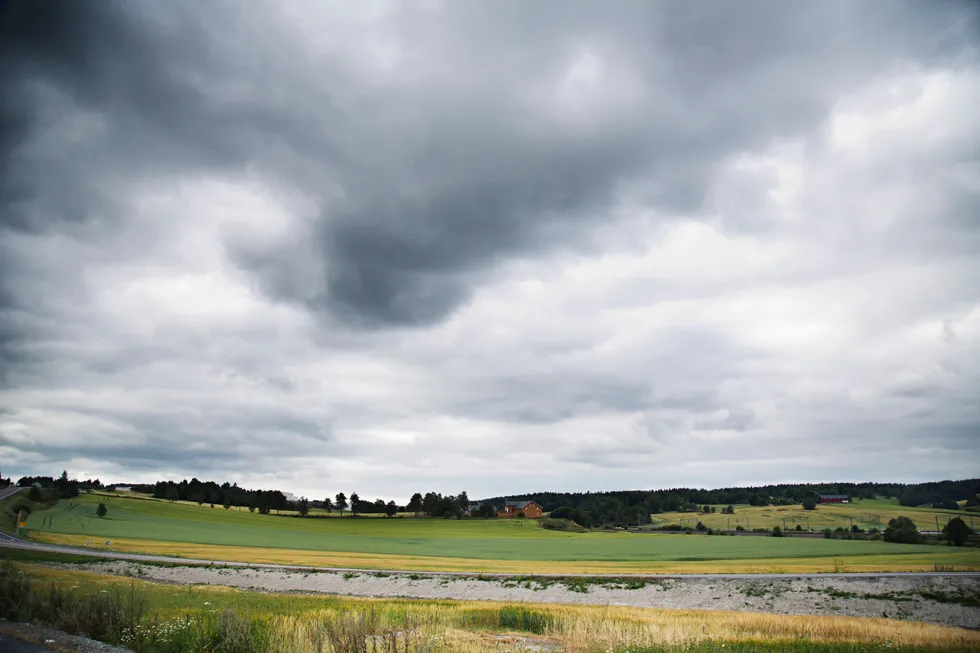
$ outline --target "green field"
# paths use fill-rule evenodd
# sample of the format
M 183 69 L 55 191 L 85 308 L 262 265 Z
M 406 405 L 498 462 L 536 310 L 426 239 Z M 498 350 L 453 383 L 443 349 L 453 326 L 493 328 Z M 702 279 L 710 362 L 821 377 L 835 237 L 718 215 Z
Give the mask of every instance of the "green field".
M 762 506 L 736 505 L 734 515 L 721 514 L 722 505 L 715 505 L 717 512 L 710 514 L 683 512 L 660 513 L 652 516 L 654 528 L 670 524 L 677 524 L 694 527 L 700 520 L 706 527 L 718 529 L 742 527 L 748 529 L 764 528 L 771 529 L 777 525 L 786 529 L 795 529 L 796 525 L 816 531 L 841 527 L 849 529 L 853 524 L 864 530 L 872 528 L 884 529 L 890 519 L 900 516 L 906 516 L 912 518 L 921 530 L 936 530 L 937 522 L 940 529 L 952 518 L 959 516 L 969 525 L 971 521 L 980 528 L 980 515 L 972 512 L 943 510 L 920 507 L 901 507 L 896 499 L 866 499 L 847 504 L 822 504 L 812 511 L 803 510 L 802 506 Z
M 462 559 L 488 561 L 526 561 L 530 563 L 571 563 L 587 567 L 591 563 L 693 563 L 731 560 L 760 561 L 865 557 L 879 561 L 885 556 L 897 562 L 913 558 L 922 563 L 926 558 L 952 554 L 948 547 L 802 538 L 720 537 L 595 532 L 591 533 L 566 533 L 542 529 L 533 520 L 457 520 L 402 518 L 303 518 L 269 515 L 119 496 L 82 495 L 74 500 L 62 500 L 53 509 L 33 513 L 27 522 L 33 538 L 77 544 L 91 540 L 92 546 L 103 546 L 105 540 L 134 540 L 185 545 L 208 545 L 228 547 L 229 555 L 250 549 L 345 553 L 354 556 L 399 556 L 415 558 Z M 956 552 L 959 564 L 980 565 L 976 549 Z M 106 500 L 110 511 L 104 519 L 95 515 L 98 501 Z M 183 551 L 180 545 L 158 551 Z M 221 554 L 206 550 L 205 555 L 217 558 Z

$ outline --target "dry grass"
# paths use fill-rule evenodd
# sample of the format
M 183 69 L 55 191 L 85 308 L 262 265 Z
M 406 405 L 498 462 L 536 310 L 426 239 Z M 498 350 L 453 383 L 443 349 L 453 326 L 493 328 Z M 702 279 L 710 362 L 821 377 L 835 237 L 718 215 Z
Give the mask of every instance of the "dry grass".
M 850 572 L 933 571 L 937 564 L 947 565 L 958 571 L 980 568 L 980 550 L 952 550 L 948 547 L 936 547 L 935 553 L 900 555 L 878 555 L 825 558 L 789 558 L 686 562 L 628 562 L 487 560 L 386 554 L 366 554 L 255 547 L 245 547 L 199 544 L 133 539 L 113 539 L 109 550 L 208 560 L 342 568 L 477 572 L 529 574 L 600 574 L 745 573 L 818 573 L 833 572 L 843 568 Z M 94 538 L 78 535 L 32 533 L 31 539 L 40 542 L 81 547 Z M 96 545 L 103 542 L 93 541 L 93 549 L 106 550 Z
M 980 632 L 915 622 L 851 617 L 778 615 L 759 613 L 633 608 L 625 607 L 470 601 L 383 600 L 291 594 L 263 594 L 214 586 L 177 589 L 170 585 L 32 565 L 17 565 L 45 583 L 93 588 L 133 583 L 149 597 L 152 608 L 165 618 L 185 614 L 196 605 L 271 618 L 273 635 L 283 651 L 316 652 L 313 630 L 342 613 L 375 613 L 378 631 L 404 629 L 408 623 L 420 651 L 430 644 L 440 650 L 465 651 L 500 650 L 500 639 L 490 633 L 519 635 L 551 641 L 570 651 L 587 651 L 649 646 L 677 646 L 709 642 L 768 641 L 867 642 L 909 647 L 930 646 L 980 648 Z

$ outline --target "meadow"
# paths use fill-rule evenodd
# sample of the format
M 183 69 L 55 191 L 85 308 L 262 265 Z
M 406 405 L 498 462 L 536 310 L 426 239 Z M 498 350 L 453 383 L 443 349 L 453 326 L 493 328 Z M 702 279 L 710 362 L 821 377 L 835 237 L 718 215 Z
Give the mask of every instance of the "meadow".
M 62 500 L 52 509 L 33 512 L 28 521 L 29 537 L 39 541 L 105 548 L 104 541 L 110 540 L 110 549 L 220 560 L 395 569 L 532 573 L 659 573 L 674 571 L 768 571 L 901 570 L 932 569 L 937 563 L 961 568 L 980 567 L 980 551 L 921 545 L 900 545 L 881 542 L 799 538 L 719 537 L 607 532 L 574 533 L 545 530 L 532 520 L 499 519 L 323 518 L 267 515 L 130 497 L 83 494 L 72 500 Z M 106 501 L 109 511 L 103 519 L 94 514 L 99 501 Z
M 850 529 L 853 524 L 864 530 L 875 528 L 883 530 L 891 519 L 901 516 L 912 518 L 921 530 L 936 530 L 937 522 L 940 529 L 952 518 L 958 516 L 968 524 L 980 525 L 980 514 L 966 511 L 954 511 L 920 507 L 902 507 L 894 498 L 861 499 L 849 504 L 819 504 L 815 510 L 806 511 L 800 505 L 786 506 L 761 506 L 735 505 L 735 515 L 722 514 L 723 505 L 714 505 L 716 512 L 710 514 L 685 512 L 671 512 L 652 515 L 653 529 L 673 524 L 694 527 L 700 520 L 707 528 L 720 529 L 735 528 L 740 525 L 747 530 L 762 528 L 771 530 L 775 526 L 791 530 L 798 526 L 816 531 L 841 527 Z
M 250 653 L 282 652 L 315 653 L 358 651 L 465 652 L 540 650 L 588 652 L 697 651 L 849 653 L 887 651 L 966 651 L 980 648 L 980 633 L 930 624 L 874 618 L 791 616 L 773 614 L 494 602 L 354 599 L 341 597 L 255 593 L 214 586 L 176 586 L 21 563 L 0 567 L 0 590 L 7 599 L 0 608 L 11 618 L 53 619 L 62 628 L 98 631 L 102 640 L 123 643 L 138 653 L 217 650 Z

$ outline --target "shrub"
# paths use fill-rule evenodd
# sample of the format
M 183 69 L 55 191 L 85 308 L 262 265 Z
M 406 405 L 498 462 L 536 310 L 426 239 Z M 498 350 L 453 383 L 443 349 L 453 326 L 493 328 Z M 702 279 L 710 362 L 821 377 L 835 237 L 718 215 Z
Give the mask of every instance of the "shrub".
M 695 527 L 696 531 L 703 532 L 707 530 L 707 527 L 700 521 L 698 521 Z
M 368 639 L 376 634 L 378 630 L 378 618 L 373 608 L 369 611 L 357 613 L 342 612 L 327 620 L 322 623 L 322 635 L 336 653 L 368 653 Z
M 745 528 L 741 525 L 737 525 L 735 529 L 737 532 L 741 532 L 745 531 Z
M 16 620 L 28 617 L 28 603 L 30 596 L 30 582 L 26 576 L 18 570 L 9 562 L 5 562 L 0 567 L 0 616 L 6 619 Z
M 812 497 L 806 497 L 802 503 L 803 509 L 809 511 L 816 510 L 817 504 L 816 500 Z
M 825 539 L 833 539 L 833 531 L 828 527 L 823 530 L 823 534 Z
M 782 529 L 779 525 L 775 525 L 777 526 L 774 526 L 771 532 L 771 536 L 774 537 L 784 537 L 784 535 Z
M 28 499 L 33 502 L 37 503 L 42 502 L 42 496 L 40 491 L 38 487 L 31 487 L 28 495 Z
M 948 522 L 943 531 L 950 545 L 963 546 L 966 542 L 968 538 L 972 533 L 972 530 L 961 518 L 957 517 Z
M 96 513 L 99 518 L 104 517 L 107 513 L 107 506 L 103 503 L 99 503 L 97 509 Z
M 920 541 L 920 537 L 915 523 L 910 518 L 903 516 L 889 520 L 888 526 L 884 532 L 884 540 L 888 542 L 899 543 L 916 543 Z
M 798 523 L 795 527 L 795 530 L 799 532 L 800 532 L 803 530 L 801 525 L 799 524 Z

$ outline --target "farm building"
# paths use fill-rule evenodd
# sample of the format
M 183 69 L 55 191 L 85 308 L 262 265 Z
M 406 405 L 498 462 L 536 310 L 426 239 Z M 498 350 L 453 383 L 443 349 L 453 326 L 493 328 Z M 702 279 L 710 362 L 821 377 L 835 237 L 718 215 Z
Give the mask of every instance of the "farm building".
M 509 501 L 505 502 L 504 509 L 498 512 L 498 517 L 511 517 L 516 516 L 522 511 L 527 518 L 539 518 L 543 517 L 543 512 L 541 506 L 533 501 Z
M 849 503 L 849 497 L 846 495 L 819 495 L 818 499 L 818 503 L 824 504 L 837 503 Z

